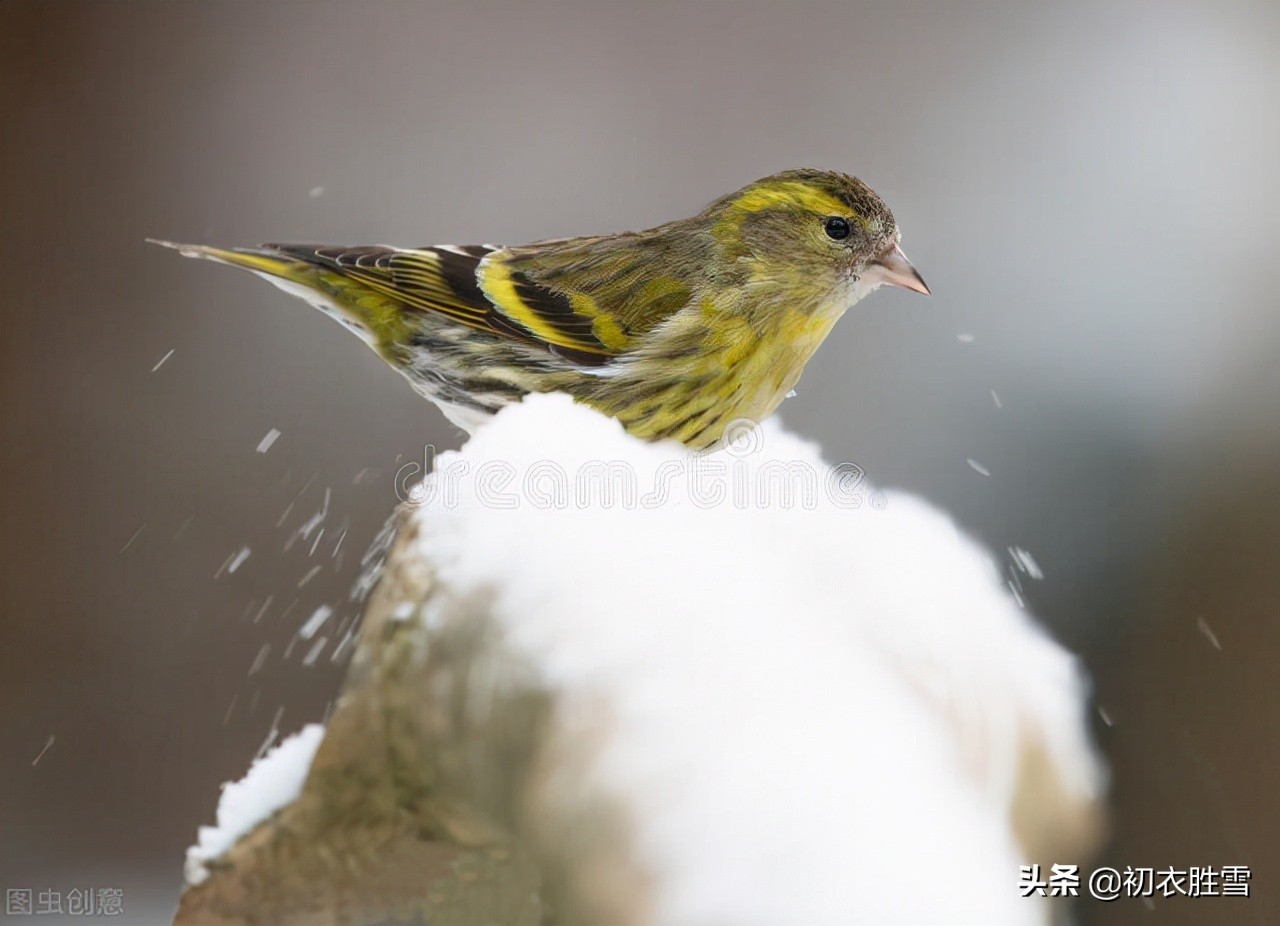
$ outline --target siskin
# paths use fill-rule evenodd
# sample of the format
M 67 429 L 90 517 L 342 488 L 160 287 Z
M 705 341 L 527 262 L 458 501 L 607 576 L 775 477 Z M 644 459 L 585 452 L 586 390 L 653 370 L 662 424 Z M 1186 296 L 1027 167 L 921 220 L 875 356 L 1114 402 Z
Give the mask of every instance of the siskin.
M 845 310 L 882 283 L 930 293 L 899 247 L 900 234 L 891 211 L 865 183 L 841 173 L 802 168 L 772 175 L 717 200 L 697 215 L 640 232 L 542 241 L 517 247 L 443 245 L 420 248 L 278 244 L 229 249 L 159 242 L 182 253 L 245 268 L 311 303 L 355 332 L 459 426 L 470 432 L 491 414 L 531 392 L 561 391 L 617 419 L 632 433 L 647 439 L 672 438 L 696 449 L 712 446 L 734 419 L 763 420 L 796 384 L 807 362 Z

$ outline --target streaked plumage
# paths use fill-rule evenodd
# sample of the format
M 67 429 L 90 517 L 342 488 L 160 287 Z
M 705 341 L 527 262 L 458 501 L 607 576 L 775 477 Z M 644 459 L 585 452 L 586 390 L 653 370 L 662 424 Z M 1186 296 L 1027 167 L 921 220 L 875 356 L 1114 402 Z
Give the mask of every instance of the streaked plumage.
M 697 216 L 634 233 L 543 241 L 523 246 L 344 247 L 280 244 L 228 249 L 161 242 L 187 254 L 247 268 L 320 308 L 356 332 L 459 425 L 470 431 L 485 417 L 530 392 L 562 391 L 620 420 L 632 432 L 644 438 L 672 438 L 696 448 L 712 445 L 734 418 L 760 420 L 772 412 L 795 384 L 809 358 L 847 307 L 883 282 L 928 292 L 898 247 L 899 233 L 891 212 L 865 184 L 841 173 L 800 169 L 771 176 L 715 201 Z

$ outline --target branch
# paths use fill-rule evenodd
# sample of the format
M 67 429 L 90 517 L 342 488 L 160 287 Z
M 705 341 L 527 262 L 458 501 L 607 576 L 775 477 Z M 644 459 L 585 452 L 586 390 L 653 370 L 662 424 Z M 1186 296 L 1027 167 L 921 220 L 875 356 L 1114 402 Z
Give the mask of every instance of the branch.
M 1101 833 L 1103 776 L 1085 730 L 1083 680 L 1073 658 L 1038 629 L 1011 599 L 988 555 L 920 500 L 843 480 L 840 497 L 821 495 L 832 471 L 812 447 L 767 424 L 749 452 L 721 451 L 722 475 L 746 481 L 748 506 L 737 483 L 713 506 L 694 478 L 717 459 L 633 440 L 616 423 L 557 396 L 539 396 L 499 415 L 456 454 L 442 455 L 420 505 L 398 514 L 397 538 L 368 607 L 346 685 L 296 799 L 266 817 L 194 876 L 182 899 L 175 926 L 329 926 L 578 924 L 892 922 L 1048 923 L 1051 906 L 1018 896 L 1019 863 L 1084 862 Z M 777 491 L 777 478 L 806 480 L 792 494 Z M 690 479 L 668 480 L 673 463 Z

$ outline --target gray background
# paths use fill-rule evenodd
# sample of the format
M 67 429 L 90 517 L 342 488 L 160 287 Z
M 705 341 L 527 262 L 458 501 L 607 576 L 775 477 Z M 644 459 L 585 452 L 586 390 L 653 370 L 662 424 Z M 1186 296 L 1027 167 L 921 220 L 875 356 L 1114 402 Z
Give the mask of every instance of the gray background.
M 283 732 L 322 716 L 343 675 L 326 653 L 310 668 L 285 644 L 317 605 L 353 617 L 347 595 L 363 552 L 394 505 L 393 472 L 427 445 L 456 446 L 460 434 L 338 326 L 252 278 L 143 245 L 146 235 L 228 244 L 290 239 L 356 243 L 504 242 L 641 227 L 695 211 L 712 198 L 771 171 L 810 164 L 856 172 L 889 201 L 934 298 L 882 291 L 849 314 L 814 361 L 782 417 L 836 459 L 858 461 L 876 482 L 920 491 L 999 552 L 1015 543 L 1033 551 L 1047 578 L 1024 583 L 1029 604 L 1089 664 L 1108 725 L 1097 725 L 1116 774 L 1113 865 L 1253 865 L 1254 898 L 1155 901 L 1162 924 L 1280 921 L 1277 764 L 1280 508 L 1280 327 L 1275 280 L 1280 211 L 1280 8 L 1275 4 L 954 3 L 334 4 L 1 3 L 0 8 L 0 403 L 0 887 L 123 886 L 130 923 L 166 923 L 196 824 L 211 822 L 219 782 L 240 775 L 277 718 Z M 1087 923 L 1127 923 L 1149 911 L 1126 901 L 1081 909 Z M 331 498 L 322 544 L 285 542 Z M 214 575 L 242 544 L 253 553 L 234 574 Z M 254 448 L 271 427 L 283 434 L 268 454 Z

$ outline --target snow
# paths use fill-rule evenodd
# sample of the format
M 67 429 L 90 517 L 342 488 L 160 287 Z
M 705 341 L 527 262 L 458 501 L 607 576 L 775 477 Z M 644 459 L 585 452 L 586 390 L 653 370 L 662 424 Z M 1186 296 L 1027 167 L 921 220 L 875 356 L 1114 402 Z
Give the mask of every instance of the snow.
M 327 636 L 320 636 L 312 645 L 303 659 L 303 665 L 309 667 L 315 664 L 328 641 Z
M 1014 546 L 1009 548 L 1009 553 L 1016 567 L 1033 579 L 1040 580 L 1044 578 L 1043 570 L 1030 552 L 1021 547 Z
M 674 445 L 643 443 L 625 434 L 617 423 L 557 395 L 538 395 L 503 411 L 457 452 L 442 454 L 424 488 L 416 550 L 456 596 L 487 602 L 509 647 L 531 664 L 558 698 L 558 742 L 578 743 L 588 761 L 565 761 L 566 770 L 587 769 L 564 794 L 585 802 L 600 796 L 624 808 L 636 828 L 633 849 L 652 879 L 657 922 L 669 926 L 716 923 L 746 926 L 925 923 L 1033 924 L 1048 921 L 1044 902 L 1018 896 L 1018 867 L 1024 860 L 1011 824 L 1019 762 L 1030 743 L 1045 749 L 1064 793 L 1085 802 L 1100 796 L 1105 782 L 1084 724 L 1084 683 L 1074 658 L 1046 636 L 1010 597 L 993 558 L 930 504 L 902 492 L 876 490 L 823 460 L 818 450 L 771 421 L 717 454 L 694 456 Z M 607 729 L 588 725 L 608 715 Z
M 142 533 L 146 526 L 144 522 L 130 537 L 127 542 L 123 545 L 119 551 L 120 555 L 128 550 Z
M 974 459 L 972 458 L 967 458 L 966 461 L 967 465 L 976 472 L 983 476 L 990 476 L 990 471 L 983 465 Z
M 1202 615 L 1196 621 L 1198 630 L 1203 634 L 1216 650 L 1221 651 L 1222 647 L 1219 639 Z
M 333 612 L 332 606 L 322 605 L 317 608 L 302 626 L 298 629 L 297 634 L 304 641 L 310 640 L 327 621 Z
M 151 369 L 152 374 L 153 373 L 157 372 L 171 357 L 175 352 L 175 349 L 170 349 Z
M 184 871 L 187 883 L 192 886 L 200 883 L 209 875 L 204 863 L 217 859 L 228 850 L 242 837 L 298 796 L 313 758 L 323 737 L 324 726 L 311 723 L 282 742 L 272 751 L 256 761 L 241 780 L 224 784 L 217 810 L 217 826 L 199 828 L 197 844 L 188 849 Z
M 56 736 L 51 734 L 47 739 L 43 747 L 30 764 L 32 767 L 36 767 L 55 742 L 56 740 Z
M 1084 724 L 1085 682 L 1074 658 L 1047 636 L 1011 597 L 1003 566 L 927 502 L 902 492 L 876 490 L 852 464 L 829 464 L 817 449 L 772 422 L 736 430 L 731 446 L 708 455 L 636 440 L 613 421 L 558 395 L 539 395 L 502 411 L 459 451 L 441 455 L 421 494 L 413 556 L 426 560 L 461 620 L 480 611 L 496 622 L 496 641 L 554 695 L 555 711 L 539 805 L 568 814 L 603 805 L 623 809 L 631 859 L 648 878 L 655 924 L 748 926 L 930 923 L 1044 926 L 1054 904 L 1019 895 L 1018 866 L 1028 862 L 1014 827 L 1015 798 L 1027 751 L 1042 750 L 1063 807 L 1082 807 L 1101 798 L 1106 781 Z M 299 794 L 324 729 L 311 724 L 254 763 L 243 780 L 224 786 L 215 827 L 203 827 L 186 860 L 189 884 L 205 879 L 206 865 Z M 333 660 L 349 645 L 350 631 L 317 636 L 334 612 L 323 605 L 297 631 L 311 665 L 333 638 Z M 394 610 L 393 621 L 419 621 L 430 634 L 448 614 L 411 604 Z M 1028 552 L 1011 547 L 1015 567 L 1029 575 L 1041 572 Z M 278 710 L 264 752 L 278 733 Z
M 251 549 L 247 546 L 242 546 L 233 556 L 227 567 L 227 572 L 231 574 L 235 573 L 238 569 L 251 555 Z
M 268 452 L 271 447 L 280 436 L 282 432 L 275 428 L 271 428 L 260 441 L 256 448 L 256 452 L 260 454 L 264 454 Z

